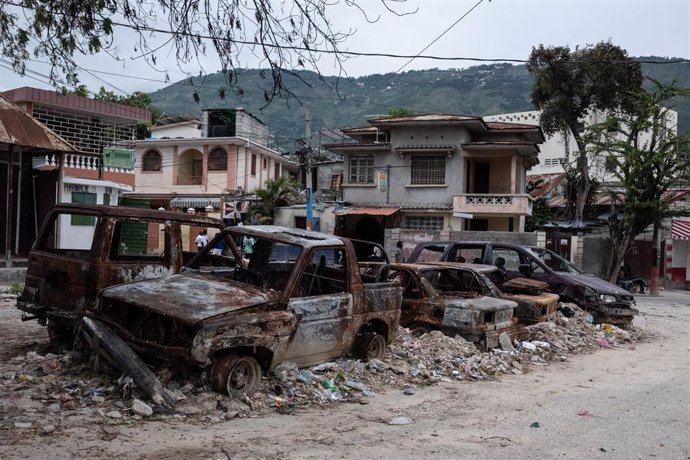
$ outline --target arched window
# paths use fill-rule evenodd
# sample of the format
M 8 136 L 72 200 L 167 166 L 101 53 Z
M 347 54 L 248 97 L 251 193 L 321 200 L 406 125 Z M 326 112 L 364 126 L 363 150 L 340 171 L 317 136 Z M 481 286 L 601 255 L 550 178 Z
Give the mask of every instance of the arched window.
M 142 160 L 142 171 L 161 171 L 161 157 L 160 153 L 156 151 L 150 150 L 143 154 Z
M 213 171 L 223 171 L 227 170 L 227 154 L 224 149 L 217 148 L 210 152 L 208 158 L 208 170 Z

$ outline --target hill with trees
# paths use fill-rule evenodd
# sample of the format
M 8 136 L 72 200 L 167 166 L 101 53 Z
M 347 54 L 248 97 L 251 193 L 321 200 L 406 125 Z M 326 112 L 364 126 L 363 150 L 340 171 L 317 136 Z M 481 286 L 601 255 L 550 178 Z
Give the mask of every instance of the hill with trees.
M 226 88 L 223 75 L 219 73 L 180 81 L 150 94 L 151 104 L 159 108 L 165 114 L 188 114 L 199 116 L 203 108 L 228 108 L 243 107 L 267 124 L 276 138 L 276 144 L 287 151 L 293 151 L 301 147 L 297 142 L 304 134 L 304 112 L 309 109 L 312 120 L 312 132 L 317 133 L 320 129 L 367 125 L 365 120 L 388 114 L 389 110 L 396 108 L 411 109 L 418 113 L 441 112 L 484 116 L 500 113 L 534 110 L 529 100 L 533 79 L 524 65 L 492 64 L 459 69 L 441 70 L 435 69 L 371 75 L 355 78 L 320 77 L 311 71 L 298 71 L 286 78 L 286 86 L 293 94 L 289 97 L 275 100 L 267 107 L 263 90 L 258 86 L 252 88 L 245 83 L 240 97 Z M 655 61 L 661 64 L 642 63 L 644 75 L 666 84 L 676 80 L 679 87 L 690 88 L 690 63 L 669 63 L 675 59 L 656 57 L 639 57 L 643 61 Z M 690 132 L 690 100 L 680 100 L 677 109 L 679 113 L 679 132 Z M 241 70 L 238 76 L 240 82 L 263 82 L 260 69 Z

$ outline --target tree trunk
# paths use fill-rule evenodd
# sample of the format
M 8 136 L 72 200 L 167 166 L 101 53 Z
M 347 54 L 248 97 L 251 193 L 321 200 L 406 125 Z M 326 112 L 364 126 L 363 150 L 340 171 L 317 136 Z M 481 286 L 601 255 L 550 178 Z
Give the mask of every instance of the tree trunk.
M 629 236 L 625 235 L 626 236 L 619 237 L 616 242 L 612 237 L 611 245 L 612 243 L 611 250 L 608 271 L 608 280 L 613 284 L 617 284 L 617 279 L 630 245 L 631 240 Z
M 660 278 L 659 275 L 659 245 L 658 241 L 659 235 L 659 226 L 656 222 L 653 227 L 652 248 L 652 261 L 650 271 L 650 295 L 658 295 L 659 291 Z
M 576 126 L 570 126 L 571 131 L 576 141 L 578 148 L 578 155 L 576 163 L 578 172 L 581 174 L 576 184 L 576 192 L 577 194 L 575 202 L 575 221 L 578 226 L 582 223 L 588 195 L 591 188 L 591 181 L 589 175 L 589 169 L 587 159 L 587 146 Z

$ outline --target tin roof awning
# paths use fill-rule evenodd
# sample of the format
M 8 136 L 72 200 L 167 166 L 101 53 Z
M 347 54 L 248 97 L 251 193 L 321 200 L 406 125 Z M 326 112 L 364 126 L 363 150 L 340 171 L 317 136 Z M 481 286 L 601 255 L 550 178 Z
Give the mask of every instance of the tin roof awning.
M 208 206 L 213 206 L 215 209 L 220 207 L 220 197 L 177 197 L 170 200 L 170 207 L 177 208 L 204 208 Z
M 369 208 L 355 207 L 341 210 L 334 213 L 339 216 L 350 215 L 358 215 L 381 216 L 390 216 L 398 212 L 401 208 L 393 207 Z

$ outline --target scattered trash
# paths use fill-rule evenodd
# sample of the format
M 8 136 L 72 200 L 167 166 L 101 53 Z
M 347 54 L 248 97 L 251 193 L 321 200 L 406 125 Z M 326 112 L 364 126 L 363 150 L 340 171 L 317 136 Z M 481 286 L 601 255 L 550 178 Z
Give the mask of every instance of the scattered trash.
M 408 425 L 414 423 L 414 421 L 409 417 L 402 416 L 394 418 L 387 423 L 390 425 Z
M 578 416 L 590 416 L 591 414 L 586 410 L 579 410 L 577 413 Z

